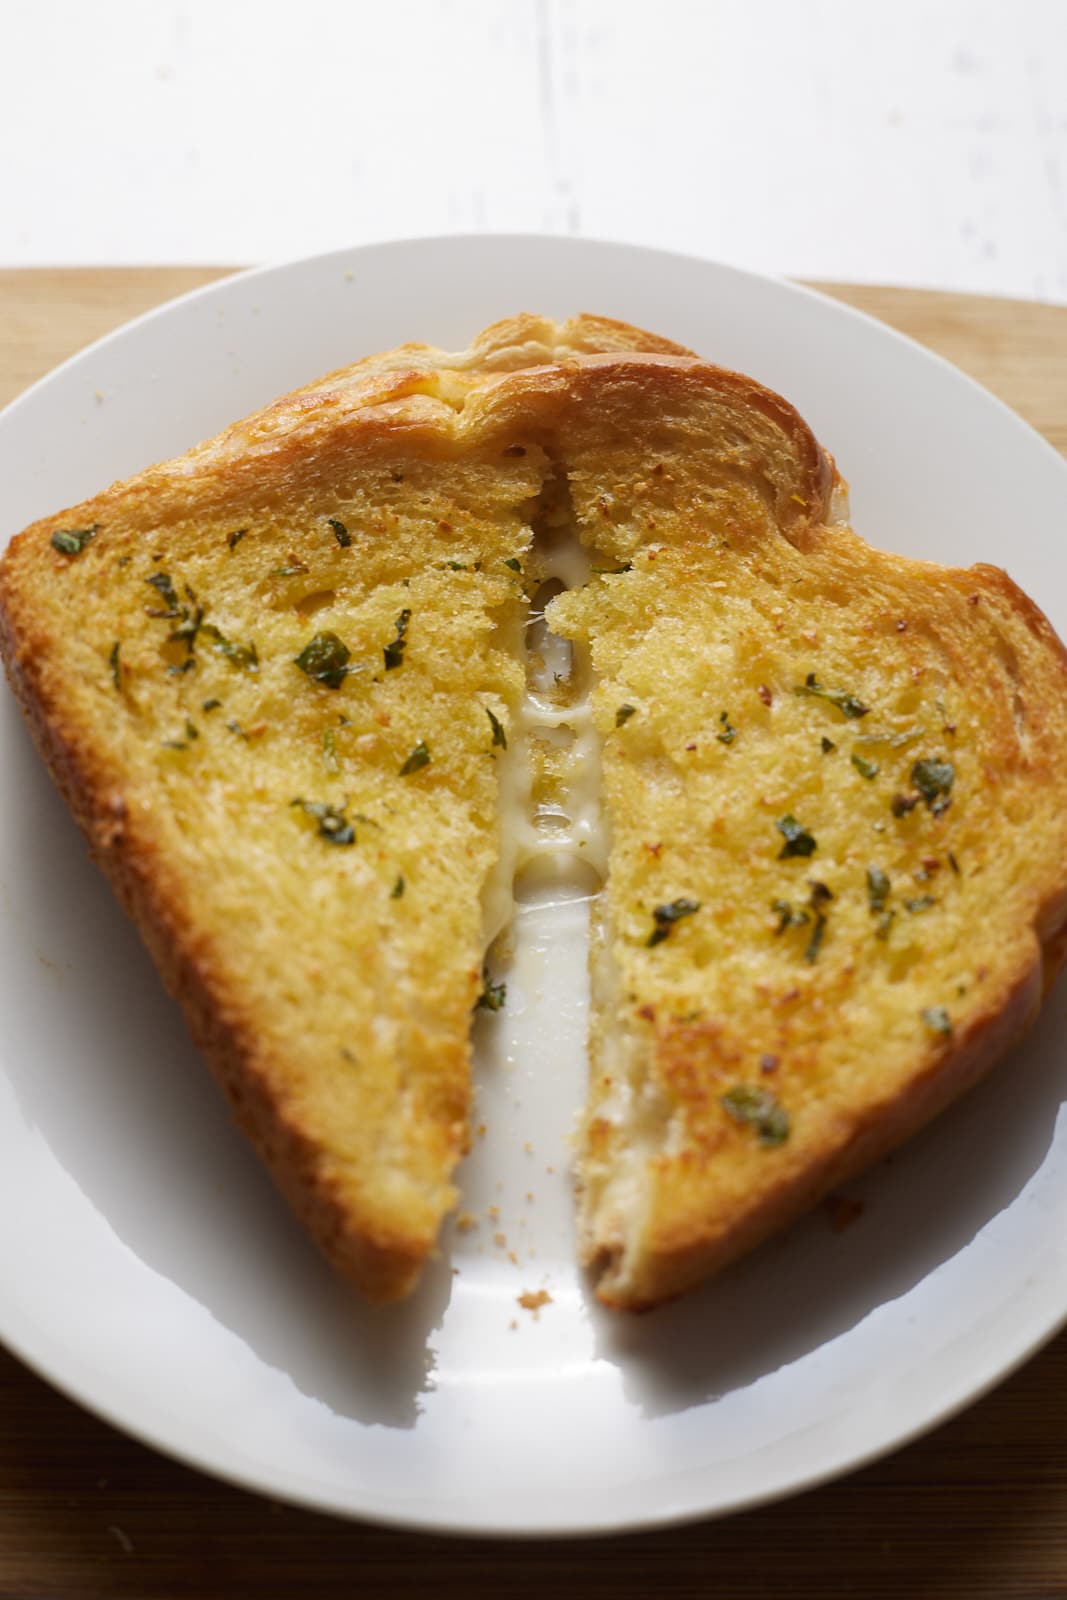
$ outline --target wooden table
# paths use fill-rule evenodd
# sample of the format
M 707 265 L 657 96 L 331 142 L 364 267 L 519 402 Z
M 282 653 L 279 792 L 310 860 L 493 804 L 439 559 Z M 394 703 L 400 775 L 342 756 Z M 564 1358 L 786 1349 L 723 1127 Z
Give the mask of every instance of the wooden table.
M 210 1600 L 329 1600 L 341 1596 L 544 1596 L 700 1596 L 821 1600 L 963 1600 L 1067 1597 L 1067 1333 L 988 1397 L 920 1442 L 840 1482 L 770 1508 L 719 1522 L 589 1543 L 446 1540 L 342 1523 L 268 1502 L 173 1464 L 80 1411 L 0 1351 L 0 1600 L 176 1600 L 197 1595 Z M 827 291 L 884 319 L 945 355 L 1002 396 L 1067 455 L 1067 310 L 1014 302 L 911 291 L 826 285 Z M 94 337 L 158 302 L 222 275 L 219 269 L 74 270 L 0 272 L 0 403 Z

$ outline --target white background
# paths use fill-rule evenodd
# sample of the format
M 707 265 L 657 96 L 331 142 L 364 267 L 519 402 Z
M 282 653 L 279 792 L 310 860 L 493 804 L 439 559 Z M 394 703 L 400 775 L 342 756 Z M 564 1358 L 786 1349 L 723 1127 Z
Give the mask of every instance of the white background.
M 1067 3 L 1063 0 L 522 0 L 40 0 L 0 0 L 0 265 L 267 262 L 364 241 L 439 232 L 535 230 L 663 244 L 774 273 L 1004 293 L 1067 302 Z

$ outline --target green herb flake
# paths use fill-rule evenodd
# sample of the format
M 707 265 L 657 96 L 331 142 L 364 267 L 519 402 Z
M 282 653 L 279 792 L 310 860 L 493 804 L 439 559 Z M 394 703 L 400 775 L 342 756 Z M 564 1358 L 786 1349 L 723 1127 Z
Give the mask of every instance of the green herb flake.
M 486 712 L 492 731 L 492 746 L 507 750 L 507 739 L 505 729 L 492 710 L 487 707 Z
M 177 618 L 182 616 L 183 610 L 171 579 L 167 573 L 159 572 L 144 580 L 158 592 L 167 608 L 165 611 L 149 610 L 149 615 L 156 617 Z
M 506 983 L 490 984 L 487 973 L 484 977 L 483 989 L 475 1003 L 474 1010 L 485 1010 L 496 1013 L 502 1010 L 506 1001 Z
M 680 898 L 669 903 L 656 907 L 653 912 L 654 928 L 647 941 L 647 947 L 653 947 L 667 938 L 674 924 L 686 917 L 693 915 L 701 909 L 701 902 L 686 898 Z
M 814 925 L 811 937 L 804 953 L 804 959 L 812 965 L 816 962 L 822 945 L 828 920 L 824 908 L 834 897 L 828 886 L 820 882 L 812 882 L 810 904 L 814 913 Z
M 298 575 L 306 574 L 309 570 L 308 565 L 301 561 L 295 561 L 286 566 L 271 570 L 268 576 L 272 578 L 287 578 Z
M 521 573 L 522 569 L 521 562 L 516 558 L 505 558 L 504 565 L 516 573 Z
M 385 666 L 387 670 L 398 668 L 402 665 L 406 646 L 406 634 L 412 613 L 409 608 L 405 608 L 397 618 L 395 623 L 396 635 L 395 639 L 385 646 L 383 652 Z
M 414 748 L 405 760 L 399 770 L 399 776 L 407 776 L 416 772 L 430 763 L 431 755 L 425 741 L 420 741 Z
M 219 708 L 222 704 L 221 700 L 213 697 L 203 701 L 201 707 L 202 712 L 206 714 L 215 709 Z
M 449 570 L 458 571 L 465 571 L 470 570 L 467 564 L 454 560 L 449 560 L 444 564 Z
M 863 704 L 855 695 L 840 689 L 828 689 L 819 684 L 815 672 L 813 672 L 808 674 L 803 685 L 795 686 L 793 692 L 798 695 L 818 697 L 826 700 L 840 710 L 847 719 L 861 718 L 869 713 L 870 707 Z
M 851 763 L 865 779 L 872 780 L 876 777 L 879 771 L 878 763 L 870 761 L 855 751 L 851 755 Z
M 212 640 L 212 649 L 229 661 L 235 668 L 252 672 L 258 671 L 259 662 L 257 649 L 254 643 L 243 645 L 228 639 L 214 623 L 200 623 L 199 632 Z
M 775 1146 L 784 1142 L 789 1136 L 790 1122 L 788 1114 L 776 1098 L 762 1086 L 739 1083 L 730 1088 L 720 1099 L 721 1106 L 734 1121 L 753 1127 L 764 1145 Z
M 945 1037 L 951 1037 L 953 1030 L 952 1022 L 944 1006 L 926 1007 L 921 1011 L 920 1016 L 923 1023 L 930 1031 Z
M 356 840 L 354 828 L 347 820 L 344 810 L 325 803 L 309 801 L 298 797 L 291 802 L 291 806 L 302 808 L 305 813 L 317 820 L 319 836 L 333 845 L 346 846 L 355 844 Z
M 779 853 L 779 859 L 794 857 L 810 857 L 817 848 L 817 843 L 813 835 L 809 832 L 790 814 L 778 819 L 775 825 L 786 841 Z
M 108 660 L 115 689 L 121 692 L 122 688 L 122 668 L 120 659 L 121 641 L 116 640 L 112 645 Z
M 720 715 L 721 731 L 714 735 L 718 741 L 728 745 L 737 737 L 737 731 L 730 723 L 728 713 L 724 710 Z
M 826 736 L 822 736 L 820 742 L 822 753 L 826 754 L 831 753 L 836 750 L 836 744 Z
M 947 859 L 953 873 L 958 876 L 960 873 L 960 868 L 956 857 L 950 850 L 947 854 Z
M 633 564 L 631 560 L 613 568 L 609 568 L 591 567 L 591 573 L 597 575 L 619 575 L 627 573 L 633 570 Z
M 183 675 L 196 669 L 196 661 L 195 656 L 190 653 L 181 663 L 168 665 L 166 669 L 167 675 L 176 676 Z
M 892 925 L 896 916 L 896 910 L 891 908 L 881 913 L 875 929 L 875 937 L 884 942 L 888 940 Z
M 928 895 L 905 900 L 903 904 L 906 911 L 912 914 L 919 914 L 933 907 L 938 903 L 935 897 Z
M 622 726 L 636 713 L 636 707 L 630 704 L 623 704 L 617 708 L 615 716 L 615 725 L 617 728 Z
M 250 530 L 246 527 L 237 529 L 230 534 L 227 541 L 229 550 L 233 551 Z
M 99 530 L 99 524 L 94 524 L 86 528 L 74 529 L 56 529 L 51 536 L 51 546 L 64 556 L 73 557 L 79 555 L 93 539 Z
M 870 910 L 874 913 L 883 911 L 887 903 L 891 888 L 890 880 L 887 874 L 877 866 L 869 866 L 866 873 Z
M 951 802 L 949 798 L 955 775 L 952 763 L 931 759 L 916 761 L 911 770 L 910 781 L 934 816 L 940 816 L 948 807 Z
M 398 875 L 395 881 L 390 894 L 390 899 L 398 899 L 403 897 L 405 890 L 405 880 L 403 875 Z
M 348 673 L 361 669 L 348 667 L 351 652 L 337 634 L 330 630 L 315 635 L 294 660 L 294 664 L 313 680 L 333 689 L 338 689 Z
M 240 723 L 234 720 L 228 720 L 226 724 L 227 729 L 243 740 L 247 741 L 249 737 L 248 733 L 244 730 Z
M 339 518 L 331 517 L 327 519 L 328 525 L 332 531 L 339 547 L 348 549 L 352 544 L 352 537 L 345 525 Z
M 778 925 L 775 931 L 776 935 L 781 935 L 788 927 L 807 925 L 811 920 L 808 911 L 801 909 L 797 909 L 788 901 L 779 899 L 772 902 L 771 908 L 779 917 Z

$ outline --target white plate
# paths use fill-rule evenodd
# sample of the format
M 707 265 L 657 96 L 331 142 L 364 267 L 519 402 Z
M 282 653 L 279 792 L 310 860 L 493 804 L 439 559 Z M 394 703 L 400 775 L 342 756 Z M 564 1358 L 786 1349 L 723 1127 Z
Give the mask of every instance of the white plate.
M 564 1135 L 582 1095 L 580 906 L 558 916 L 551 942 L 535 917 L 524 925 L 531 951 L 502 1023 L 480 1023 L 480 1091 L 487 1131 L 461 1176 L 478 1228 L 452 1236 L 413 1303 L 377 1314 L 360 1308 L 320 1264 L 236 1133 L 137 941 L 92 867 L 5 694 L 0 722 L 0 1336 L 24 1359 L 83 1404 L 168 1453 L 239 1483 L 324 1510 L 428 1528 L 506 1533 L 613 1530 L 729 1511 L 812 1485 L 904 1442 L 976 1396 L 1049 1337 L 1067 1316 L 1066 990 L 1057 989 L 1032 1039 L 961 1107 L 857 1188 L 864 1214 L 836 1235 L 821 1212 L 689 1300 L 638 1320 L 597 1309 L 573 1263 Z M 145 317 L 63 366 L 0 417 L 4 534 L 188 445 L 288 388 L 364 353 L 414 338 L 461 346 L 482 324 L 518 309 L 598 311 L 643 324 L 770 383 L 800 406 L 852 482 L 855 524 L 872 541 L 909 554 L 1005 564 L 1067 634 L 1067 467 L 1026 425 L 957 372 L 887 329 L 813 293 L 697 260 L 563 238 L 476 237 L 396 243 L 235 277 Z M 536 1318 L 515 1297 L 544 1286 L 553 1297 Z M 564 1044 L 546 1044 L 543 1010 L 550 1010 Z

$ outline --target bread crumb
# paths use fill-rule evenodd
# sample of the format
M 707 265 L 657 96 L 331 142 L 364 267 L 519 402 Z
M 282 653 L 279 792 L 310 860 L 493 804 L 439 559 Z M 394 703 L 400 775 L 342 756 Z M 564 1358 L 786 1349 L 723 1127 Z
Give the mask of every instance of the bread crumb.
M 523 1146 L 524 1152 L 530 1155 L 533 1155 L 533 1147 L 531 1141 L 526 1141 Z
M 493 1237 L 494 1244 L 497 1248 L 504 1249 L 507 1245 L 507 1236 L 502 1232 L 496 1232 Z
M 517 1253 L 513 1250 L 508 1250 L 508 1258 L 509 1262 L 515 1265 L 518 1265 L 518 1258 Z
M 492 1221 L 497 1221 L 500 1215 L 499 1206 L 492 1204 L 487 1208 L 487 1216 Z
M 518 1323 L 516 1319 L 512 1319 L 508 1325 L 510 1331 L 516 1331 L 518 1328 Z
M 521 1307 L 534 1313 L 536 1319 L 539 1315 L 540 1308 L 553 1302 L 552 1297 L 547 1290 L 542 1289 L 535 1291 L 525 1291 L 517 1297 L 517 1302 Z
M 478 1218 L 469 1212 L 461 1212 L 456 1216 L 455 1225 L 458 1232 L 465 1233 L 478 1226 Z
M 824 1209 L 829 1218 L 832 1229 L 836 1234 L 842 1232 L 856 1222 L 863 1212 L 864 1204 L 861 1200 L 851 1199 L 842 1195 L 830 1195 L 824 1203 Z

